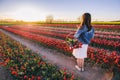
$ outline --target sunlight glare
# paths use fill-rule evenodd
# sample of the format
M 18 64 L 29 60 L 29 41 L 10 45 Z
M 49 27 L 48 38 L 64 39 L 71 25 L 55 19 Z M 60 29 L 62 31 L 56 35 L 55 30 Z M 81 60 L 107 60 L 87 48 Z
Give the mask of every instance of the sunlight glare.
M 17 20 L 31 21 L 33 21 L 44 20 L 46 16 L 46 12 L 45 12 L 41 9 L 36 8 L 38 7 L 28 6 L 23 6 L 19 8 L 14 12 L 13 18 Z

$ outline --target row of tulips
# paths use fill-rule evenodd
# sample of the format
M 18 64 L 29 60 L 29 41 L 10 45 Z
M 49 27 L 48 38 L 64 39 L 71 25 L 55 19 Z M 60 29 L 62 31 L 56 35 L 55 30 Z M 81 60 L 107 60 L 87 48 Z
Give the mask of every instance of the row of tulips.
M 108 35 L 116 36 L 120 36 L 120 33 L 118 32 L 110 31 L 112 32 L 104 31 L 98 31 L 100 30 L 96 31 L 97 34 Z
M 74 27 L 73 29 L 67 28 L 58 28 L 50 27 L 36 26 L 31 26 L 33 25 L 29 26 L 25 25 L 27 26 L 20 26 L 16 25 L 18 26 L 11 26 L 12 28 L 21 29 L 26 28 L 36 30 L 42 30 L 40 29 L 45 30 L 54 31 L 52 32 L 57 31 L 58 31 L 62 33 L 66 33 L 67 34 L 71 32 L 75 32 L 76 30 Z M 111 31 L 112 32 L 105 31 L 101 30 L 103 31 L 95 30 L 95 34 L 105 35 L 109 35 L 113 36 L 111 35 L 116 36 L 120 36 L 120 33 Z
M 99 63 L 103 65 L 103 64 L 106 65 L 106 60 L 109 65 L 106 66 L 110 68 L 113 66 L 118 68 L 119 70 L 120 68 L 120 56 L 118 55 L 117 55 L 116 51 L 111 52 L 111 54 L 107 54 L 109 53 L 105 50 L 103 49 L 100 49 L 89 47 L 88 52 L 88 56 L 89 58 L 87 59 L 91 59 L 94 63 Z M 17 30 L 8 28 L 5 28 L 6 30 L 19 35 L 30 39 L 33 40 L 37 41 L 38 42 L 42 43 L 48 46 L 55 47 L 62 50 L 63 52 L 63 50 L 66 51 L 70 52 L 73 50 L 71 50 L 66 46 L 67 45 L 63 43 L 63 40 L 61 40 L 53 38 L 42 36 L 35 34 L 34 34 L 27 32 Z M 114 57 L 113 55 L 114 53 Z
M 2 29 L 6 30 L 19 35 L 27 38 L 30 39 L 37 41 L 43 44 L 46 44 L 47 46 L 56 47 L 62 50 L 71 51 L 69 49 L 64 42 L 64 40 L 57 39 L 49 37 L 36 34 L 35 34 L 28 32 L 23 31 L 14 29 L 3 27 Z
M 67 27 L 72 28 L 77 27 L 75 26 L 80 24 L 39 24 L 42 26 L 48 26 L 61 27 L 66 27 L 69 28 Z M 111 29 L 120 29 L 120 25 L 92 25 L 96 28 L 100 28 Z
M 115 68 L 119 71 L 116 72 L 120 73 L 120 55 L 116 55 L 118 54 L 114 51 L 110 54 L 106 53 L 108 52 L 103 49 L 99 49 L 97 50 L 95 49 L 90 47 L 88 53 L 88 61 L 87 61 L 88 63 L 90 58 L 90 63 L 92 60 L 92 63 L 96 64 L 100 64 L 101 67 L 105 69 L 110 69 L 108 70 L 112 69 L 111 70 L 114 68 Z
M 94 39 L 92 39 L 91 44 L 92 46 L 94 46 L 94 47 L 100 47 L 101 48 L 109 49 L 109 50 L 116 50 L 116 51 L 120 52 L 119 49 L 120 49 L 120 43 L 117 38 L 117 40 L 115 39 L 115 41 L 114 40 L 108 40 L 108 39 L 106 39 L 105 38 L 103 39 L 103 38 L 99 38 L 101 36 L 103 37 L 102 35 L 97 35 L 98 38 L 96 38 L 96 34 L 95 34 L 95 38 Z M 19 28 L 19 30 L 22 30 L 22 31 L 28 31 L 28 32 L 32 32 L 32 33 L 40 34 L 41 35 L 42 34 L 42 35 L 48 35 L 48 36 L 56 37 L 56 38 L 63 39 L 64 40 L 66 38 L 67 35 L 65 34 L 56 33 L 56 32 L 45 31 L 45 30 L 40 31 L 40 30 L 33 30 L 28 28 Z M 73 37 L 72 35 L 70 37 Z M 13 30 L 14 28 L 12 28 Z M 106 36 L 103 36 L 106 37 Z M 15 29 L 16 29 L 16 28 Z M 18 29 L 17 30 L 18 30 Z M 58 31 L 59 32 L 59 31 Z M 119 38 L 119 37 L 118 37 Z
M 60 28 L 48 27 L 34 26 L 29 26 L 31 27 L 28 26 L 24 27 L 25 28 L 30 28 L 34 30 L 40 30 L 38 31 L 43 30 L 54 31 L 52 32 L 57 31 L 59 31 L 63 33 L 66 33 L 67 34 L 71 32 L 75 32 L 76 31 L 75 27 L 74 29 L 64 28 Z M 105 31 L 103 31 L 95 30 L 95 34 L 104 35 L 118 36 L 120 37 L 120 33 L 112 31 L 111 32 Z M 19 27 L 21 26 L 11 26 L 14 28 L 23 28 L 23 27 L 24 26 Z
M 120 40 L 120 35 L 112 36 L 114 35 L 105 35 L 99 34 L 95 34 L 95 37 L 103 39 L 111 40 L 118 41 Z
M 53 47 L 56 47 L 56 45 L 57 45 L 58 48 L 61 49 L 60 46 L 65 49 L 63 50 L 70 51 L 69 48 L 66 47 L 64 43 L 64 40 L 56 39 L 55 38 L 47 37 L 46 36 L 38 35 L 38 34 L 33 34 L 34 33 L 24 32 L 24 31 L 15 30 L 16 29 L 6 28 L 4 27 L 3 29 L 7 30 L 6 30 L 14 33 L 29 38 L 29 39 L 33 39 L 43 43 L 49 46 L 49 45 Z M 60 45 L 59 47 L 58 44 L 62 44 L 63 46 Z M 34 37 L 36 37 L 34 38 Z M 50 43 L 50 42 L 52 42 Z M 57 44 L 57 43 L 59 43 Z M 56 44 L 54 45 L 54 44 Z M 46 41 L 47 40 L 47 41 Z
M 101 43 L 104 43 L 106 45 L 106 42 L 109 42 L 101 39 L 97 40 L 95 39 L 94 41 L 96 40 L 96 42 L 98 42 L 99 43 L 98 48 L 100 46 Z M 115 45 L 115 46 L 118 45 L 119 48 L 119 43 L 117 44 L 117 41 L 116 44 L 113 44 L 113 43 L 116 43 L 112 41 L 112 45 Z M 115 49 L 116 50 L 119 49 L 117 47 L 116 48 L 113 48 L 113 47 L 109 46 L 108 47 L 110 47 L 111 49 Z M 91 45 L 95 46 L 94 44 L 91 44 Z M 7 29 L 11 29 L 11 28 L 7 28 Z M 38 35 L 37 33 L 36 35 Z M 55 33 L 54 35 L 56 35 Z M 103 48 L 104 46 L 102 46 Z M 63 38 L 63 37 L 61 36 Z M 5 28 L 4 28 L 5 29 Z M 13 29 L 14 30 L 14 29 Z M 40 35 L 39 35 L 40 36 Z M 71 36 L 72 37 L 72 36 Z M 100 40 L 101 40 L 101 41 Z M 100 42 L 99 41 L 100 41 Z M 96 45 L 97 46 L 97 45 Z M 106 48 L 106 47 L 105 48 Z
M 77 80 L 79 79 L 75 79 L 75 77 L 73 73 L 69 73 L 65 68 L 63 69 L 59 69 L 55 66 L 52 65 L 52 64 L 45 62 L 42 58 L 43 57 L 40 57 L 35 53 L 34 53 L 28 48 L 24 46 L 18 42 L 11 39 L 11 38 L 0 32 L 0 39 L 1 37 L 0 42 L 0 65 L 7 67 L 9 70 L 9 71 L 13 77 L 13 80 Z M 44 59 L 46 57 L 44 56 L 43 56 Z
M 54 28 L 48 27 L 46 28 L 46 27 L 43 27 L 41 28 L 41 27 L 33 27 L 33 26 L 32 27 L 31 26 L 29 27 L 29 26 L 28 27 L 27 26 L 23 28 L 23 27 L 20 27 L 20 26 L 13 26 L 11 28 L 13 28 L 13 29 L 20 29 L 20 30 L 30 31 L 30 32 L 34 32 L 34 33 L 40 33 L 40 34 L 49 34 L 54 36 L 56 36 L 57 33 L 60 37 L 62 36 L 65 37 L 65 35 L 66 35 L 72 32 L 72 33 L 75 33 L 75 30 L 71 30 L 71 29 L 70 30 L 69 29 L 68 30 L 66 29 L 65 31 L 64 29 L 57 29 L 57 28 L 54 29 Z M 107 39 L 107 40 L 115 40 L 115 41 L 119 41 L 120 40 L 120 34 L 118 33 L 109 32 L 109 35 L 108 32 L 105 32 L 103 33 L 103 32 L 95 31 L 95 39 L 97 37 L 97 38 L 102 38 L 102 39 L 104 38 L 104 39 Z M 42 32 L 41 32 L 42 29 Z M 61 35 L 61 36 L 60 36 Z
M 107 29 L 120 29 L 120 25 L 92 25 L 96 28 L 101 28 L 104 29 L 102 28 Z

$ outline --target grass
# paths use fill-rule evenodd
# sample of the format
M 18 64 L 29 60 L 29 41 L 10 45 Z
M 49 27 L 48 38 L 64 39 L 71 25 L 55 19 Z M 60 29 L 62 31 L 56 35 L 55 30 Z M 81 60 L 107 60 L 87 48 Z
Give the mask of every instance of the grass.
M 106 22 L 100 21 L 102 22 L 98 21 L 99 22 L 95 21 L 91 23 L 94 24 L 100 25 L 98 24 L 103 25 L 120 25 L 120 21 L 110 21 L 112 22 L 108 21 Z
M 0 25 L 2 26 L 3 25 L 13 25 L 24 24 L 28 24 L 28 22 L 18 21 L 10 21 L 12 22 L 8 21 L 10 22 L 6 21 L 0 21 Z
M 45 21 L 43 22 L 44 21 L 35 22 L 31 22 L 17 21 L 10 21 L 12 22 L 8 21 L 10 22 L 6 21 L 0 21 L 0 25 L 11 25 L 24 24 L 80 24 L 80 22 L 76 21 L 71 21 L 67 22 L 69 21 L 57 22 L 46 23 Z M 120 25 L 120 21 L 96 21 L 92 22 L 92 24 L 101 25 Z

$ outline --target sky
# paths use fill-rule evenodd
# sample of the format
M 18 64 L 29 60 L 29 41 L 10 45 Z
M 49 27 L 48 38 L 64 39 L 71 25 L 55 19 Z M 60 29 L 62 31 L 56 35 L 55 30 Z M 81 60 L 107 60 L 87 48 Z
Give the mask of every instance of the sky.
M 72 20 L 70 21 L 77 20 L 83 13 L 88 12 L 90 13 L 92 17 L 92 21 L 109 21 L 120 20 L 120 0 L 0 0 L 0 19 L 7 18 L 9 18 L 19 20 L 31 21 L 44 20 L 46 19 L 46 16 L 51 15 L 57 20 Z

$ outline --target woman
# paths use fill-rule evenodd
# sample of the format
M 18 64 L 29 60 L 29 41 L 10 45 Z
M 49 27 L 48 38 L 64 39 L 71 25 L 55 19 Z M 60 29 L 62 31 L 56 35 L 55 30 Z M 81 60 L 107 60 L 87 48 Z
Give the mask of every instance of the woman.
M 78 28 L 75 34 L 74 33 L 74 38 L 78 40 L 78 41 L 82 43 L 82 47 L 81 48 L 77 48 L 73 49 L 73 57 L 74 55 L 76 59 L 77 57 L 77 65 L 74 66 L 80 71 L 84 71 L 84 58 L 87 58 L 87 53 L 88 45 L 90 42 L 90 41 L 93 37 L 94 33 L 94 29 L 91 24 L 91 15 L 88 13 L 84 13 L 82 16 L 81 21 L 81 23 L 78 27 L 77 25 Z

